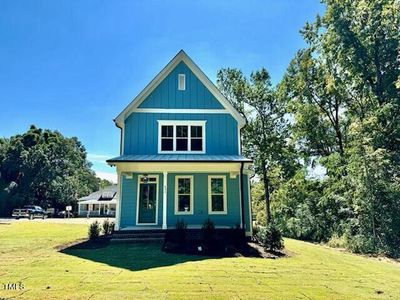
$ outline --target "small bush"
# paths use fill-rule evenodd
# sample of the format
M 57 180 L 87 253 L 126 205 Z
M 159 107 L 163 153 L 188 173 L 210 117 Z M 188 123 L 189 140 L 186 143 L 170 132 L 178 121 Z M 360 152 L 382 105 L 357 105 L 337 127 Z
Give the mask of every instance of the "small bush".
M 111 222 L 107 219 L 103 221 L 102 228 L 102 233 L 105 235 L 110 235 L 112 234 L 114 230 L 115 224 L 114 222 Z
M 261 228 L 260 228 L 257 234 L 256 238 L 259 243 L 263 246 L 265 250 L 269 251 L 273 251 L 282 250 L 284 247 L 284 245 L 281 232 L 277 227 L 277 226 L 273 224 L 270 224 L 265 227 Z
M 89 227 L 88 236 L 90 240 L 94 240 L 98 238 L 101 231 L 101 227 L 98 221 L 96 221 L 89 225 Z
M 208 243 L 212 242 L 215 238 L 215 227 L 213 222 L 208 218 L 207 218 L 203 224 L 202 228 L 203 238 L 206 243 Z
M 183 219 L 179 219 L 176 223 L 176 227 L 177 239 L 179 243 L 184 243 L 186 239 L 186 237 L 187 225 Z
M 346 236 L 338 236 L 336 233 L 332 235 L 332 236 L 327 243 L 328 246 L 335 248 L 345 248 L 349 245 L 348 244 Z
M 362 235 L 354 235 L 356 236 L 349 237 L 349 241 L 348 246 L 351 251 L 356 253 L 360 253 L 369 254 L 376 253 L 378 252 L 375 245 L 374 240 L 370 237 L 366 237 Z

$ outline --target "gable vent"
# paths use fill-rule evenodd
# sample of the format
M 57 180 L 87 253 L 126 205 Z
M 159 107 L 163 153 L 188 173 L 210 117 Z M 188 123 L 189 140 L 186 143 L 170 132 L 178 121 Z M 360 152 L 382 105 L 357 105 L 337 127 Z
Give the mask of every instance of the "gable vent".
M 178 77 L 178 90 L 185 90 L 185 74 L 179 74 Z

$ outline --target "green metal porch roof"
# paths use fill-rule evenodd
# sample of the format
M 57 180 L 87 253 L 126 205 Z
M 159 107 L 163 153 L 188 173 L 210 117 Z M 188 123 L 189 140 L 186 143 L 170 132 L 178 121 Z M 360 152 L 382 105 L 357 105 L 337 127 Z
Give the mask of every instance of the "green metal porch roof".
M 250 163 L 253 161 L 241 155 L 217 155 L 195 154 L 158 154 L 156 155 L 124 155 L 109 159 L 107 163 L 133 162 L 241 162 Z

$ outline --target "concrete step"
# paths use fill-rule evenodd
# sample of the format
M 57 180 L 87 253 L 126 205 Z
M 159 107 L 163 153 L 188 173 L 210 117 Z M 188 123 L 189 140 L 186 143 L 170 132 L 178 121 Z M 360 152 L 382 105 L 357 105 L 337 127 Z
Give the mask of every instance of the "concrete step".
M 166 234 L 162 233 L 126 233 L 128 234 L 122 233 L 117 233 L 112 235 L 113 238 L 164 238 Z

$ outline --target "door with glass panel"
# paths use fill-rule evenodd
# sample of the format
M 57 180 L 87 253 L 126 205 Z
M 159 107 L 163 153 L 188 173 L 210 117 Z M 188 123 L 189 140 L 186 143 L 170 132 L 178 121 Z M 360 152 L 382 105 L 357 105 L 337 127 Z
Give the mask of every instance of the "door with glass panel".
M 138 215 L 137 224 L 156 224 L 157 206 L 157 177 L 139 176 L 139 186 L 138 193 L 139 191 L 138 200 Z

